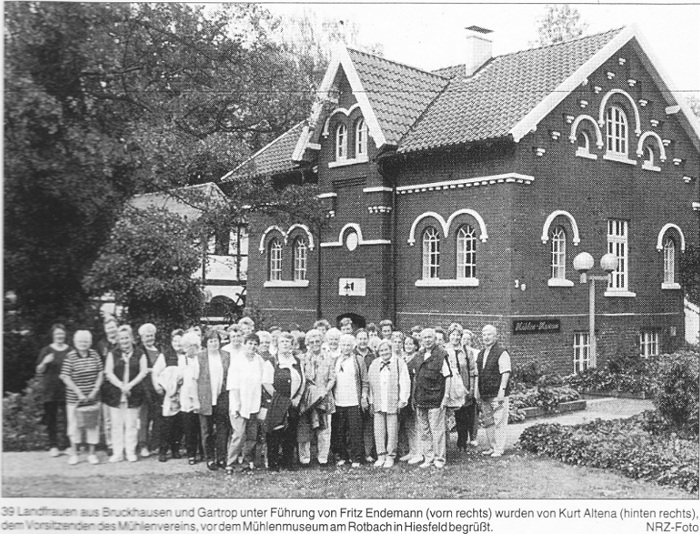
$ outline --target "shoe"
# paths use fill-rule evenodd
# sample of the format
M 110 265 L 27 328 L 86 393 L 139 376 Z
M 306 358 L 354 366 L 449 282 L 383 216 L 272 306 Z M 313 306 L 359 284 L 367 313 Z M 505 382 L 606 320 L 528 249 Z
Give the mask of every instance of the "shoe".
M 138 457 L 134 454 L 132 455 L 127 455 L 127 457 L 126 457 L 128 462 L 136 462 L 138 461 Z
M 384 456 L 379 456 L 377 460 L 374 463 L 374 467 L 383 467 L 386 461 L 386 457 Z
M 226 466 L 225 469 L 225 474 L 229 476 L 233 475 L 234 473 L 234 468 L 231 464 L 231 466 Z
M 415 465 L 423 462 L 423 460 L 424 460 L 422 456 L 415 456 L 408 460 L 408 464 L 411 465 Z
M 212 461 L 208 461 L 206 464 L 208 469 L 212 471 L 217 471 L 219 468 L 218 464 L 216 462 Z
M 181 459 L 182 457 L 182 456 L 178 450 L 173 450 L 171 455 L 173 459 Z
M 365 457 L 365 462 L 369 464 L 369 463 L 373 463 L 375 461 L 373 457 L 370 455 L 369 455 Z
M 435 460 L 434 463 L 435 467 L 439 469 L 441 469 L 445 467 L 445 461 L 443 460 Z
M 249 474 L 250 474 L 255 470 L 255 466 L 253 462 L 250 462 L 246 467 L 245 465 L 242 469 L 242 472 Z
M 478 445 L 478 439 L 477 441 L 476 439 L 469 442 L 469 445 L 473 447 L 477 447 Z
M 49 456 L 52 457 L 57 457 L 61 455 L 60 450 L 56 447 L 52 447 L 49 451 Z
M 99 460 L 95 454 L 89 454 L 87 458 L 88 463 L 95 465 L 99 464 Z
M 162 452 L 158 454 L 158 461 L 161 462 L 167 462 L 167 457 L 166 453 Z
M 431 460 L 427 460 L 427 459 L 418 467 L 423 468 L 428 468 L 432 466 L 433 465 L 433 461 Z
M 68 464 L 71 465 L 75 465 L 79 463 L 79 459 L 78 455 L 71 455 L 68 460 Z
M 406 462 L 413 458 L 413 457 L 414 456 L 409 453 L 399 458 L 399 461 L 404 462 Z
M 340 460 L 335 464 L 339 467 L 344 466 L 346 464 L 346 460 Z
M 488 450 L 481 451 L 481 454 L 485 456 L 489 456 L 493 454 L 494 452 L 494 450 L 492 449 L 486 449 Z
M 328 468 L 330 466 L 329 462 L 319 462 L 319 467 L 322 469 Z
M 490 455 L 490 457 L 495 458 L 504 456 L 503 455 L 503 453 L 494 451 Z
M 389 468 L 393 467 L 395 462 L 394 458 L 390 457 L 387 457 L 382 467 L 385 468 Z
M 197 461 L 195 457 L 189 457 L 188 460 L 188 464 L 190 465 L 194 465 L 198 462 Z
M 140 454 L 143 458 L 147 458 L 151 456 L 151 453 L 147 447 L 142 447 Z
M 311 465 L 310 461 L 308 462 L 300 462 L 299 465 L 300 468 L 309 468 Z
M 110 455 L 109 462 L 112 463 L 116 463 L 121 462 L 123 461 L 123 457 L 120 455 L 112 455 L 111 457 Z
M 354 468 L 359 468 L 361 464 L 358 462 L 352 462 L 351 467 Z

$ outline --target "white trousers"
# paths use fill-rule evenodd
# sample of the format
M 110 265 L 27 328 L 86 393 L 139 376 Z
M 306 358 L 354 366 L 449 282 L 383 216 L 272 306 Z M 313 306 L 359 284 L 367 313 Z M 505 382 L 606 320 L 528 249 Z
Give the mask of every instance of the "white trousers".
M 317 458 L 319 463 L 323 464 L 328 462 L 331 440 L 331 430 L 330 417 L 327 413 L 321 416 L 324 420 L 324 428 L 320 430 L 311 430 L 312 434 L 316 436 L 317 440 Z M 307 464 L 310 463 L 311 457 L 311 439 L 310 441 L 298 442 L 299 461 L 303 464 Z
M 446 458 L 446 425 L 445 420 L 446 410 L 444 407 L 436 408 L 425 408 L 417 407 L 416 412 L 417 418 L 425 461 L 431 461 L 435 460 L 444 462 Z
M 494 398 L 482 399 L 482 409 L 485 431 L 489 448 L 500 454 L 504 452 L 506 441 L 508 416 L 509 412 L 509 398 L 505 397 L 503 402 L 497 402 Z
M 387 456 L 395 459 L 398 442 L 398 414 L 395 413 L 391 414 L 384 412 L 374 412 L 374 435 L 376 448 L 378 457 Z
M 117 456 L 132 456 L 136 454 L 137 443 L 139 424 L 139 408 L 129 408 L 126 403 L 122 403 L 119 408 L 110 407 L 112 446 L 113 454 Z

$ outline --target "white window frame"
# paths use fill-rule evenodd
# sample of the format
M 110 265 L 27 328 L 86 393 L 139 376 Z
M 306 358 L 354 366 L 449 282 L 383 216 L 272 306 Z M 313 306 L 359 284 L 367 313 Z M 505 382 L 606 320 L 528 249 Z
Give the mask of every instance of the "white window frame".
M 611 296 L 617 294 L 623 294 L 626 296 L 636 296 L 629 291 L 629 224 L 627 220 L 619 219 L 608 219 L 607 251 L 617 257 L 618 261 L 617 268 L 609 276 L 606 296 Z
M 566 230 L 560 225 L 553 227 L 550 234 L 551 272 L 551 280 L 566 280 L 566 263 L 567 255 Z
M 457 242 L 456 275 L 456 279 L 476 279 L 477 275 L 476 265 L 477 259 L 477 242 L 476 229 L 470 225 L 464 224 L 459 227 L 456 238 Z
M 577 147 L 575 155 L 579 157 L 590 159 L 597 159 L 597 155 L 590 153 L 590 135 L 584 130 L 580 130 L 576 138 Z M 583 145 L 579 144 L 579 140 L 582 135 L 585 141 Z
M 660 354 L 659 345 L 659 331 L 643 331 L 639 333 L 639 338 L 640 356 L 643 358 L 648 358 L 651 356 L 657 356 Z
M 307 279 L 307 252 L 308 248 L 305 239 L 301 237 L 297 237 L 294 241 L 293 248 L 293 281 L 303 281 Z
M 368 135 L 368 129 L 366 123 L 363 118 L 359 118 L 355 123 L 355 158 L 359 159 L 367 157 Z
M 440 255 L 440 237 L 436 228 L 432 226 L 428 226 L 423 230 L 422 239 L 422 280 L 430 280 L 439 279 Z
M 274 282 L 275 281 L 282 281 L 282 244 L 279 238 L 273 238 L 268 245 L 268 281 Z
M 335 132 L 335 157 L 336 161 L 343 161 L 347 159 L 347 149 L 348 131 L 347 127 L 343 122 L 337 125 Z
M 610 156 L 626 159 L 628 154 L 628 138 L 629 130 L 627 116 L 624 110 L 619 105 L 612 105 L 606 109 L 605 119 L 606 129 L 606 151 Z
M 664 240 L 663 247 L 663 258 L 664 262 L 663 275 L 663 284 L 676 284 L 676 265 L 675 242 L 672 238 L 667 236 Z
M 590 337 L 589 332 L 575 332 L 574 335 L 573 347 L 574 353 L 573 361 L 574 367 L 574 373 L 582 372 L 591 367 L 590 353 L 591 355 L 590 346 Z
M 654 150 L 651 146 L 646 146 L 644 150 L 646 158 L 642 164 L 642 169 L 651 171 L 660 172 L 661 168 L 655 164 L 656 158 Z

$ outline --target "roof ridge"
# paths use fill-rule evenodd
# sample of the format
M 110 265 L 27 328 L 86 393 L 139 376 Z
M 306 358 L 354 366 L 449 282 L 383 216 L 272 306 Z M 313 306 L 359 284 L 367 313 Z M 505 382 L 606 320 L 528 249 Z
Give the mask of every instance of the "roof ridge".
M 431 71 L 426 70 L 410 65 L 396 61 L 387 59 L 383 57 L 363 51 L 348 47 L 346 47 L 348 51 L 350 51 L 374 58 L 379 60 L 406 68 L 444 80 L 450 79 L 446 77 Z

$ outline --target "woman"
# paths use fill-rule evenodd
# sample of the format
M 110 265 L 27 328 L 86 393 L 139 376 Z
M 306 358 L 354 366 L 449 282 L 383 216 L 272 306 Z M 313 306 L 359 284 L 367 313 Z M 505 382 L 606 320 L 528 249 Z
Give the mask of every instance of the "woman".
M 151 449 L 156 447 L 160 440 L 158 433 L 162 423 L 158 409 L 159 399 L 154 388 L 154 384 L 152 380 L 144 380 L 143 384 L 144 386 L 145 398 L 140 410 L 139 436 L 138 437 L 140 453 L 142 457 L 149 457 L 151 454 Z M 155 325 L 151 323 L 145 323 L 139 327 L 138 332 L 141 342 L 141 346 L 147 358 L 148 369 L 150 374 L 153 367 L 160 355 L 160 351 L 155 345 L 156 336 L 157 330 Z
M 299 414 L 298 409 L 305 386 L 305 380 L 301 362 L 293 353 L 294 336 L 288 332 L 282 332 L 278 338 L 278 348 L 277 359 L 274 369 L 272 387 L 273 393 L 289 399 L 291 403 L 286 413 L 287 423 L 282 429 L 274 430 L 268 428 L 266 433 L 268 465 L 271 470 L 278 471 L 282 468 L 294 469 L 293 456 L 296 439 Z M 267 414 L 270 418 L 272 410 Z
M 60 378 L 65 385 L 65 396 L 67 411 L 68 435 L 71 442 L 70 454 L 68 462 L 72 466 L 79 462 L 78 447 L 82 440 L 82 432 L 85 432 L 88 445 L 88 463 L 97 465 L 99 461 L 95 453 L 96 446 L 99 441 L 99 415 L 101 408 L 99 400 L 100 390 L 103 380 L 102 362 L 98 353 L 90 348 L 92 344 L 92 334 L 86 330 L 77 330 L 74 335 L 73 341 L 75 348 L 68 353 L 63 362 L 60 373 Z M 78 410 L 93 411 L 92 416 L 84 413 L 83 422 L 79 421 Z
M 403 355 L 405 335 L 400 331 L 397 330 L 391 333 L 391 341 L 392 353 L 398 357 L 400 357 Z
M 327 330 L 324 336 L 324 342 L 321 348 L 333 359 L 337 359 L 339 352 L 339 341 L 342 334 L 337 328 L 331 328 Z
M 470 380 L 469 365 L 465 351 L 462 345 L 463 327 L 457 323 L 452 323 L 448 329 L 448 343 L 446 343 L 445 348 L 449 356 L 449 362 L 452 376 L 447 379 L 447 387 L 449 388 L 453 380 L 461 378 L 462 384 L 467 391 L 469 388 Z M 457 434 L 457 449 L 462 451 L 466 450 L 469 439 L 466 421 L 466 411 L 464 410 L 466 403 L 466 395 L 461 401 L 459 406 L 456 405 L 451 407 L 454 411 L 455 423 Z
M 370 411 L 373 415 L 374 427 L 374 436 L 377 452 L 377 460 L 374 467 L 392 468 L 395 461 L 398 442 L 398 412 L 407 405 L 410 395 L 410 379 L 407 367 L 403 359 L 395 354 L 392 349 L 392 344 L 384 339 L 378 346 L 378 357 L 372 363 L 369 370 L 369 399 Z
M 475 338 L 474 333 L 468 329 L 463 332 L 462 344 L 467 357 L 469 372 L 469 383 L 464 383 L 467 390 L 466 400 L 462 416 L 464 417 L 464 425 L 467 430 L 468 435 L 467 440 L 469 445 L 477 448 L 478 444 L 477 434 L 478 430 L 478 421 L 477 414 L 478 404 L 475 399 L 475 391 L 476 379 L 478 375 L 478 368 L 476 362 L 479 350 L 473 346 Z
M 423 456 L 421 450 L 421 445 L 415 412 L 412 407 L 410 401 L 408 405 L 401 410 L 399 417 L 399 439 L 402 444 L 403 449 L 408 451 L 399 459 L 413 465 L 423 461 Z M 420 346 L 420 342 L 417 337 L 409 335 L 404 340 L 403 359 L 407 366 L 410 380 L 411 381 L 410 390 L 412 393 L 416 373 L 420 365 L 420 360 L 417 356 Z
M 37 357 L 36 373 L 42 377 L 42 388 L 41 393 L 44 411 L 44 421 L 47 427 L 47 432 L 49 440 L 49 454 L 52 458 L 60 455 L 57 429 L 58 411 L 66 412 L 66 405 L 64 385 L 60 378 L 61 369 L 64 359 L 72 349 L 66 342 L 67 333 L 66 328 L 62 324 L 56 323 L 51 328 L 50 332 L 52 343 L 42 349 Z
M 110 408 L 113 453 L 109 461 L 113 463 L 123 461 L 124 455 L 129 462 L 137 461 L 136 449 L 138 436 L 139 414 L 139 409 L 145 401 L 145 391 L 143 385 L 143 380 L 148 374 L 147 357 L 141 348 L 135 344 L 132 330 L 130 326 L 124 325 L 118 328 L 117 339 L 118 347 L 109 352 L 105 364 L 105 375 L 108 385 L 104 393 L 104 400 Z
M 205 335 L 204 340 L 206 348 L 200 351 L 198 358 L 199 368 L 199 378 L 197 383 L 200 408 L 199 417 L 202 444 L 207 468 L 213 471 L 226 466 L 227 448 L 228 441 L 231 430 L 229 415 L 229 397 L 227 389 L 227 378 L 230 362 L 230 354 L 220 348 L 220 333 L 215 329 L 211 329 Z

